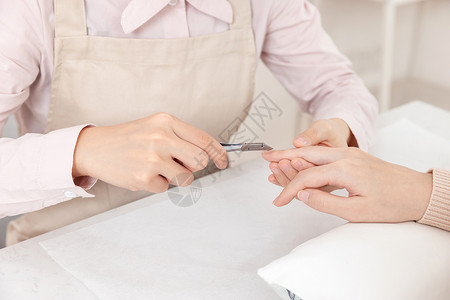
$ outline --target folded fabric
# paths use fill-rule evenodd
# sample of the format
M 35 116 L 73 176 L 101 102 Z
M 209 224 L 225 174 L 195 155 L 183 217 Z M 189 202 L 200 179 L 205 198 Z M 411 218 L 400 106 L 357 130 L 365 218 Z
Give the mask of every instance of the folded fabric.
M 448 299 L 450 294 L 450 232 L 411 222 L 399 224 L 346 224 L 322 235 L 299 246 L 290 253 L 259 270 L 258 274 L 277 291 L 283 299 L 326 300 L 376 299 L 391 300 L 406 299 L 410 300 L 437 299 Z

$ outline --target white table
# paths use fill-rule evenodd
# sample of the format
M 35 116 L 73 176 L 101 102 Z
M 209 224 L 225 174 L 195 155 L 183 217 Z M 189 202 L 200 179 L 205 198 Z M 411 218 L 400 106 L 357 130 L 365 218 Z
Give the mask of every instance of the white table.
M 131 228 L 141 228 L 140 237 L 140 246 L 147 247 L 159 234 L 154 228 L 163 224 L 168 227 L 169 235 L 183 242 L 179 229 L 190 238 L 203 237 L 205 252 L 197 257 L 190 251 L 190 259 L 204 266 L 205 260 L 210 259 L 210 264 L 214 265 L 222 261 L 231 261 L 221 270 L 210 271 L 204 291 L 210 294 L 214 292 L 207 289 L 209 285 L 222 291 L 212 299 L 279 299 L 256 274 L 256 269 L 285 254 L 299 244 L 344 223 L 343 220 L 316 212 L 297 202 L 284 209 L 273 208 L 269 203 L 280 190 L 264 181 L 268 174 L 266 163 L 259 161 L 254 161 L 237 168 L 225 171 L 213 186 L 208 187 L 206 182 L 203 190 L 205 195 L 194 207 L 183 209 L 177 208 L 169 202 L 164 194 L 153 196 L 21 243 L 11 247 L 0 250 L 0 299 L 125 299 L 129 297 L 117 293 L 113 298 L 105 296 L 109 291 L 102 291 L 96 287 L 103 279 L 80 278 L 79 272 L 91 252 L 90 246 L 96 247 L 100 244 L 81 247 L 84 238 L 91 228 L 101 228 L 107 225 L 108 233 L 114 233 L 108 240 L 114 242 L 114 235 L 119 239 L 128 238 L 132 231 L 126 232 Z M 402 118 L 407 118 L 413 122 L 450 140 L 450 113 L 420 102 L 414 102 L 383 114 L 379 119 L 378 128 L 383 128 Z M 122 277 L 126 283 L 135 267 L 130 265 L 129 270 L 125 264 L 118 274 L 112 273 L 103 277 L 106 282 Z M 59 247 L 74 248 L 79 252 L 71 259 L 61 261 L 61 256 L 51 254 L 54 249 Z M 127 254 L 139 256 L 139 249 L 125 247 L 119 251 L 114 247 L 105 252 L 105 256 L 118 252 L 123 260 Z M 214 253 L 207 253 L 209 242 L 225 241 L 224 251 L 214 260 Z M 190 220 L 189 228 L 177 227 L 176 223 L 188 220 L 189 213 L 204 212 L 205 220 Z M 234 271 L 232 276 L 227 275 L 229 282 L 223 286 L 214 277 L 220 278 L 224 270 Z M 203 226 L 216 226 L 220 239 L 215 235 L 202 234 Z M 224 202 L 209 203 L 230 193 L 237 195 Z M 236 235 L 236 239 L 249 236 L 249 241 L 236 245 L 232 242 Z M 176 220 L 169 222 L 158 212 L 171 211 L 167 218 L 176 216 Z M 173 245 L 169 242 L 164 244 L 164 251 L 171 253 L 177 245 Z M 160 285 L 166 285 L 170 278 L 165 273 L 161 279 Z M 238 181 L 246 181 L 246 190 L 236 187 Z M 63 237 L 74 237 L 65 245 L 60 245 Z M 237 229 L 232 227 L 246 221 L 247 225 Z M 176 299 L 200 299 L 204 297 L 180 297 Z M 178 288 L 182 283 L 174 281 L 169 283 Z M 151 297 L 133 297 L 133 299 L 156 299 Z M 148 270 L 147 277 L 154 277 L 152 270 Z M 133 218 L 134 215 L 141 216 L 144 211 L 147 217 Z M 179 257 L 173 256 L 173 263 L 177 264 Z M 119 288 L 122 292 L 127 289 L 126 285 Z M 248 202 L 242 201 L 239 197 L 247 198 Z M 187 271 L 184 266 L 180 265 L 180 270 Z M 233 276 L 243 279 L 233 281 Z M 234 266 L 234 260 L 239 260 L 238 264 Z M 257 229 L 265 226 L 268 228 L 261 230 Z M 178 273 L 173 273 L 173 278 L 177 277 Z M 235 209 L 237 203 L 241 209 Z M 149 251 L 149 260 L 153 259 Z M 201 250 L 201 246 L 193 249 Z M 156 262 L 150 262 L 153 267 Z M 245 283 L 240 287 L 239 282 Z M 189 248 L 189 242 L 185 246 Z

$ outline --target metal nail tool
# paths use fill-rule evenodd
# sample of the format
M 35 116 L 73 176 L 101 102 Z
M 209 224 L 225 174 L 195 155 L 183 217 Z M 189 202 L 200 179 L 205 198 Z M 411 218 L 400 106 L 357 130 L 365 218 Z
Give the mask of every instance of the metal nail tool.
M 273 149 L 273 148 L 263 143 L 252 143 L 232 144 L 227 144 L 221 143 L 221 144 L 225 149 L 227 152 L 242 151 L 268 151 Z

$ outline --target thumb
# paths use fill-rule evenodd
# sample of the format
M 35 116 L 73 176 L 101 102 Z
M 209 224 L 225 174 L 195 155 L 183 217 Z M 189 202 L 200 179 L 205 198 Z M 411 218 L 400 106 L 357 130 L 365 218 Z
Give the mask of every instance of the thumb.
M 336 196 L 318 189 L 306 189 L 298 192 L 297 198 L 301 201 L 310 207 L 316 210 L 321 212 L 338 216 L 345 219 L 348 214 L 351 210 L 351 206 L 355 204 L 355 201 L 351 198 Z
M 293 145 L 298 148 L 303 147 L 317 145 L 324 141 L 325 139 L 323 135 L 324 135 L 322 131 L 323 131 L 320 125 L 320 122 L 316 122 L 318 123 L 313 123 L 310 127 L 294 139 Z

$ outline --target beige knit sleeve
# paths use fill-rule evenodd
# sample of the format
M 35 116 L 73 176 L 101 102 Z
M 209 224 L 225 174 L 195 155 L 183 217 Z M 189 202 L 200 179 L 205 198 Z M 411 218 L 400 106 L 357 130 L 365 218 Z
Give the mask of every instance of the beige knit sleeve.
M 428 207 L 422 219 L 418 221 L 420 223 L 440 228 L 445 230 L 450 231 L 450 171 L 439 169 L 433 169 L 433 189 L 430 202 Z

